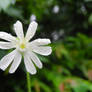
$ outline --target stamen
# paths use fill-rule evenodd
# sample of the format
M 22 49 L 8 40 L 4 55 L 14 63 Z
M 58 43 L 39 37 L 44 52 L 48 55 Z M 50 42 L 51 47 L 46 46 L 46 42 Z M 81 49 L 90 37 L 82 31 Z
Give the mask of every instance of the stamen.
M 22 49 L 26 48 L 26 46 L 23 42 L 20 46 L 21 50 Z

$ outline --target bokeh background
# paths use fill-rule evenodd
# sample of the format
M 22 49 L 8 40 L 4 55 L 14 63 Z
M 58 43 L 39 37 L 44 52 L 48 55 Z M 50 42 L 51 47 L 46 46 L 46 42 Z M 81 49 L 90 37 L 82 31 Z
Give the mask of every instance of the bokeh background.
M 51 39 L 52 43 L 51 46 L 53 50 L 53 51 L 51 55 L 47 57 L 39 56 L 42 62 L 44 67 L 41 70 L 37 68 L 37 74 L 35 75 L 30 76 L 31 78 L 31 82 L 32 92 L 92 92 L 92 0 L 0 0 L 0 31 L 4 31 L 13 34 L 11 35 L 15 35 L 13 28 L 13 24 L 18 20 L 22 21 L 24 28 L 25 33 L 26 31 L 28 26 L 31 21 L 37 21 L 39 25 L 35 36 L 32 40 L 36 38 L 47 38 Z M 25 67 L 23 61 L 17 70 L 14 74 L 8 74 L 8 68 L 4 73 L 1 69 L 0 71 L 0 92 L 27 92 L 26 76 L 26 72 Z M 0 59 L 6 54 L 10 52 L 12 50 L 0 50 Z

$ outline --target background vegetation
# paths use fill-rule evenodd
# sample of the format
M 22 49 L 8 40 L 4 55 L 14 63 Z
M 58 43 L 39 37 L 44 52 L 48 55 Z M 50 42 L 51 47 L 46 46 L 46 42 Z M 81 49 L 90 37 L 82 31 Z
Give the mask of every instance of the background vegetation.
M 6 31 L 11 34 L 15 35 L 13 28 L 13 24 L 18 20 L 21 20 L 23 23 L 25 32 L 26 32 L 28 25 L 31 21 L 35 20 L 37 21 L 39 25 L 37 31 L 37 33 L 33 39 L 36 38 L 50 38 L 52 42 L 51 46 L 52 46 L 53 51 L 51 55 L 47 57 L 45 57 L 39 56 L 44 66 L 42 70 L 38 70 L 37 74 L 32 76 L 31 75 L 32 92 L 92 92 L 92 0 L 0 0 L 0 30 L 2 31 Z M 21 65 L 14 74 L 8 74 L 8 69 L 4 72 L 0 70 L 0 92 L 27 92 L 26 77 L 25 68 L 23 63 L 23 61 Z M 0 58 L 4 56 L 5 54 L 9 52 L 9 51 L 0 50 Z

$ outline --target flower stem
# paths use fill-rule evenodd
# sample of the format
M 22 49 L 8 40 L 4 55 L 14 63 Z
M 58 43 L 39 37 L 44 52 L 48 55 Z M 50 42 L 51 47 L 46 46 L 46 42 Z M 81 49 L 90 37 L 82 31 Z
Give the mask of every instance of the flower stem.
M 28 92 L 31 92 L 31 88 L 30 79 L 30 75 L 27 71 L 26 75 L 27 79 L 27 86 Z

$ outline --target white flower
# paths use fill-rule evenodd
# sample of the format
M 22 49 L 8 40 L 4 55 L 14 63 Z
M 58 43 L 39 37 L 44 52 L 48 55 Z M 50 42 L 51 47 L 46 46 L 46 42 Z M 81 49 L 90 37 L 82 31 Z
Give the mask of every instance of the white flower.
M 58 13 L 60 9 L 58 5 L 55 5 L 53 9 L 53 12 L 57 14 Z
M 30 17 L 30 21 L 36 21 L 36 17 L 33 13 Z
M 14 25 L 14 29 L 17 36 L 18 37 L 15 37 L 5 32 L 0 32 L 0 39 L 6 40 L 6 42 L 4 41 L 0 41 L 0 49 L 8 49 L 15 48 L 15 50 L 14 50 L 7 55 L 2 58 L 0 62 L 0 67 L 3 71 L 4 70 L 11 64 L 9 71 L 9 73 L 14 73 L 18 67 L 21 62 L 22 58 L 23 55 L 24 61 L 24 62 L 27 72 L 31 73 L 29 74 L 34 74 L 36 73 L 36 69 L 34 65 L 35 64 L 38 68 L 42 68 L 42 64 L 38 57 L 37 57 L 36 53 L 42 55 L 46 56 L 51 54 L 52 50 L 51 47 L 47 46 L 47 45 L 52 42 L 48 39 L 37 39 L 33 41 L 29 42 L 29 41 L 34 35 L 36 31 L 37 27 L 37 23 L 33 21 L 29 26 L 26 34 L 24 38 L 24 36 L 22 24 L 20 21 L 17 21 Z

